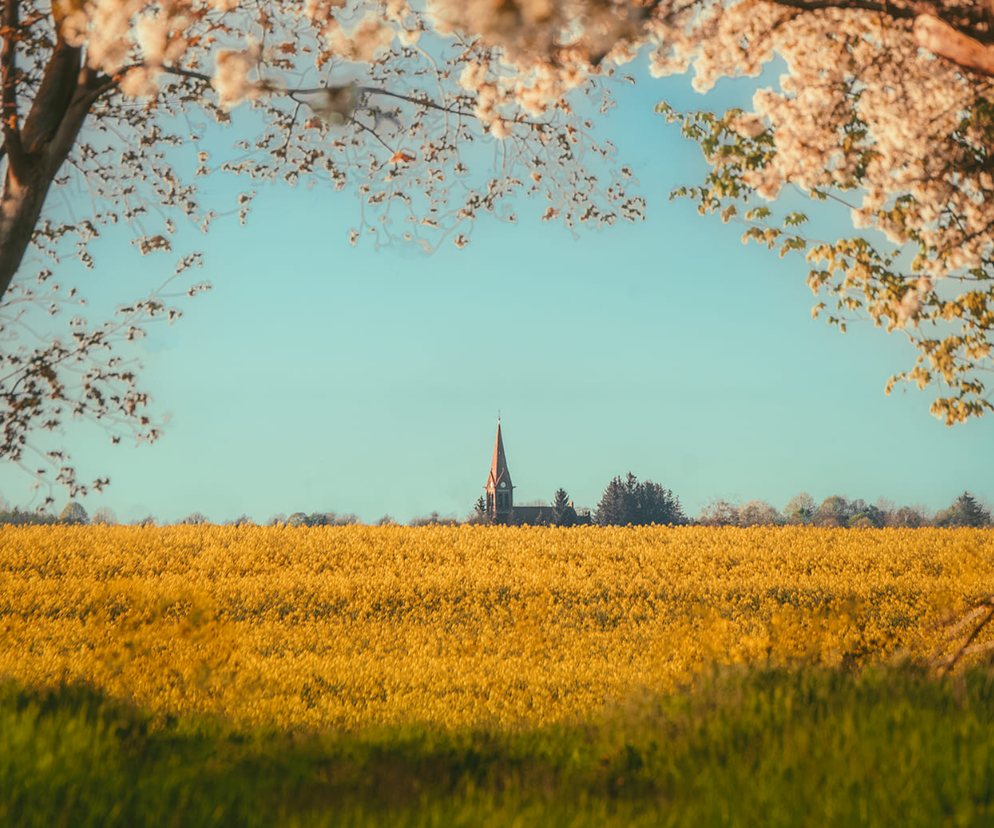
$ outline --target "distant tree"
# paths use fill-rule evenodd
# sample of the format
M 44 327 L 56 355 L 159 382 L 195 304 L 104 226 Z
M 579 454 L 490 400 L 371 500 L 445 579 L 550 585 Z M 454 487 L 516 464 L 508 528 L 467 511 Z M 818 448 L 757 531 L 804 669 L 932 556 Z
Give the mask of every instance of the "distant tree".
M 95 512 L 91 521 L 93 525 L 116 525 L 118 521 L 114 512 L 108 507 L 101 507 Z
M 623 482 L 619 476 L 610 481 L 597 508 L 597 522 L 601 525 L 619 525 L 680 524 L 686 522 L 678 499 L 671 491 L 650 480 L 640 483 L 633 473 L 629 472 Z
M 753 500 L 739 508 L 738 520 L 739 526 L 776 525 L 782 522 L 781 514 L 770 504 L 761 500 Z
M 894 502 L 884 497 L 879 497 L 875 503 L 876 508 L 882 512 L 884 516 L 885 525 L 890 525 L 889 521 L 897 508 Z
M 442 518 L 437 511 L 432 511 L 428 517 L 417 517 L 411 520 L 408 525 L 414 527 L 421 527 L 431 525 L 445 525 L 450 526 L 457 525 L 457 521 L 452 517 Z
M 12 511 L 6 512 L 0 515 L 0 524 L 11 525 L 50 525 L 57 523 L 57 518 L 41 509 L 36 511 L 22 511 L 15 507 Z
M 697 525 L 717 527 L 738 525 L 739 515 L 739 506 L 723 499 L 718 499 L 710 501 L 701 511 L 696 521 Z
M 918 528 L 924 526 L 928 526 L 930 522 L 924 507 L 903 506 L 888 513 L 887 518 L 887 526 L 903 528 Z
M 244 514 L 239 517 L 232 520 L 227 520 L 224 525 L 229 526 L 254 526 L 258 525 L 246 514 Z
M 848 516 L 844 524 L 839 525 L 851 526 L 863 515 L 863 511 L 867 508 L 864 499 L 858 498 L 848 502 Z
M 674 524 L 682 524 L 686 522 L 678 499 L 671 490 L 663 488 L 661 485 L 650 480 L 637 485 L 638 525 L 644 525 L 655 524 L 659 525 Z
M 131 521 L 130 525 L 144 527 L 154 527 L 158 525 L 158 520 L 152 515 L 150 514 L 141 519 Z
M 308 526 L 308 516 L 302 512 L 295 512 L 288 517 L 286 522 L 289 526 L 293 527 Z
M 886 526 L 887 514 L 874 505 L 869 505 L 863 514 L 870 522 L 874 528 L 882 528 Z
M 339 515 L 333 511 L 329 511 L 324 513 L 315 512 L 305 517 L 305 524 L 308 526 L 342 526 L 356 524 L 360 523 L 358 516 L 353 513 L 343 515 Z
M 576 523 L 577 516 L 567 493 L 565 489 L 559 488 L 555 493 L 552 504 L 551 515 L 551 521 L 552 525 L 565 527 L 572 526 Z
M 847 525 L 854 528 L 883 528 L 886 524 L 887 514 L 876 506 L 867 504 L 861 498 L 850 503 L 850 514 Z
M 375 526 L 393 526 L 397 525 L 396 521 L 388 514 L 384 514 L 381 518 L 376 521 Z
M 948 509 L 942 511 L 936 516 L 935 525 L 943 528 L 964 527 L 985 527 L 990 526 L 992 521 L 991 514 L 981 506 L 971 494 L 965 491 Z
M 853 514 L 851 505 L 846 497 L 835 495 L 825 499 L 819 507 L 812 521 L 815 525 L 827 528 L 848 526 L 849 520 Z
M 486 498 L 482 494 L 476 501 L 473 510 L 466 522 L 476 524 L 486 524 L 490 523 L 490 516 L 487 510 Z
M 270 518 L 266 523 L 266 526 L 274 527 L 286 524 L 287 520 L 285 513 L 277 513 Z
M 202 525 L 210 523 L 209 519 L 201 513 L 197 512 L 194 512 L 177 522 L 177 525 Z
M 476 499 L 476 503 L 473 504 L 473 511 L 468 514 L 464 522 L 474 526 L 488 526 L 492 521 L 490 515 L 487 511 L 487 499 L 481 496 Z
M 62 510 L 58 518 L 59 522 L 72 525 L 85 525 L 89 523 L 89 517 L 83 506 L 75 501 L 70 501 Z
M 812 523 L 818 510 L 817 504 L 808 492 L 803 492 L 790 499 L 784 508 L 782 514 L 787 523 L 793 525 L 806 525 Z
M 596 510 L 596 520 L 599 525 L 626 525 L 632 522 L 634 511 L 629 489 L 619 476 L 610 481 L 603 494 Z M 635 478 L 630 472 L 628 476 L 629 481 Z

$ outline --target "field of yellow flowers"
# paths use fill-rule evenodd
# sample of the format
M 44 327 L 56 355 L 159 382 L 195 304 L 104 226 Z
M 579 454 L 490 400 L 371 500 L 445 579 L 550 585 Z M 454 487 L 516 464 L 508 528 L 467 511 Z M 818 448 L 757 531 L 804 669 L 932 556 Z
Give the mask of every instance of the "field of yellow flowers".
M 246 724 L 305 729 L 421 722 L 449 727 L 477 724 L 508 726 L 578 720 L 634 695 L 673 691 L 713 663 L 858 665 L 899 656 L 928 659 L 957 646 L 944 635 L 943 622 L 994 593 L 994 530 L 819 530 L 793 527 L 741 529 L 680 528 L 336 527 L 41 527 L 5 528 L 0 535 L 0 675 L 34 687 L 83 682 L 162 714 L 217 713 Z

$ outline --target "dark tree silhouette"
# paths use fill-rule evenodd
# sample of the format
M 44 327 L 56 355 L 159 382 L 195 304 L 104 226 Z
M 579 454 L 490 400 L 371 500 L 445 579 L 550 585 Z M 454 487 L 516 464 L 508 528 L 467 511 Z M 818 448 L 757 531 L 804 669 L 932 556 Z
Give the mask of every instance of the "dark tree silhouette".
M 556 492 L 552 504 L 552 524 L 558 526 L 571 526 L 576 523 L 577 515 L 571 504 L 568 494 L 564 488 L 559 488 Z
M 991 525 L 991 514 L 983 508 L 970 493 L 965 491 L 950 507 L 936 516 L 936 526 L 953 528 L 954 527 L 985 527 Z
M 686 522 L 678 499 L 673 492 L 650 480 L 640 483 L 634 474 L 629 472 L 624 481 L 619 477 L 614 478 L 608 485 L 597 508 L 597 523 L 601 525 L 618 525 L 681 524 Z

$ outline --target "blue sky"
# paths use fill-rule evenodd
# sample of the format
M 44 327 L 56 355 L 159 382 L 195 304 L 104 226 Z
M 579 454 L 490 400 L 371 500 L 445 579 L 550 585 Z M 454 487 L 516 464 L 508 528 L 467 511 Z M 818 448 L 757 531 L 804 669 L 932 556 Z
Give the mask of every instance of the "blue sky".
M 412 247 L 349 246 L 346 231 L 358 221 L 354 193 L 275 186 L 260 191 L 247 228 L 221 221 L 201 242 L 206 264 L 182 284 L 209 278 L 214 291 L 181 305 L 186 315 L 175 326 L 156 328 L 143 347 L 144 385 L 154 392 L 156 413 L 170 415 L 163 438 L 154 445 L 112 447 L 100 428 L 74 426 L 63 436 L 82 477 L 109 474 L 111 487 L 82 501 L 89 512 L 108 505 L 123 522 L 150 514 L 169 522 L 197 510 L 218 522 L 246 513 L 260 523 L 275 514 L 334 510 L 374 521 L 386 513 L 402 523 L 432 511 L 464 518 L 484 488 L 499 409 L 517 503 L 548 499 L 563 486 L 579 506 L 594 507 L 610 478 L 630 471 L 672 489 L 692 516 L 712 498 L 767 500 L 777 507 L 804 490 L 818 501 L 833 494 L 944 508 L 965 490 L 994 501 L 992 418 L 949 429 L 927 412 L 932 392 L 882 393 L 889 375 L 911 367 L 916 351 L 901 339 L 858 322 L 844 335 L 809 317 L 814 298 L 804 283 L 804 263 L 740 243 L 742 227 L 698 215 L 692 202 L 667 200 L 673 186 L 698 181 L 704 168 L 698 148 L 651 110 L 664 97 L 680 108 L 721 108 L 750 101 L 752 84 L 726 84 L 707 96 L 693 94 L 688 78 L 652 80 L 642 71 L 637 88 L 619 88 L 619 107 L 597 126 L 635 171 L 649 204 L 647 222 L 572 236 L 564 229 L 524 218 L 543 209 L 535 203 L 515 226 L 480 219 L 465 250 L 446 245 L 430 257 Z M 124 228 L 100 241 L 95 274 L 68 263 L 59 278 L 78 285 L 97 307 L 134 298 L 172 273 L 173 257 L 139 258 Z M 0 470 L 0 491 L 11 504 L 37 503 L 22 472 Z M 248 182 L 207 181 L 221 193 L 250 188 Z M 814 231 L 836 237 L 846 230 L 828 219 Z

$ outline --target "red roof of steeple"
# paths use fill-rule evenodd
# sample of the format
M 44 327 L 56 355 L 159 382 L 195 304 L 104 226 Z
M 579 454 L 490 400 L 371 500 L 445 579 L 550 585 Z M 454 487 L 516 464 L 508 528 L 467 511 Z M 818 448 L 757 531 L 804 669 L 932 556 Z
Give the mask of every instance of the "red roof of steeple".
M 496 488 L 502 481 L 506 482 L 506 488 L 513 488 L 507 465 L 501 434 L 500 421 L 498 417 L 497 431 L 494 451 L 491 468 L 488 478 L 487 485 L 488 489 Z

